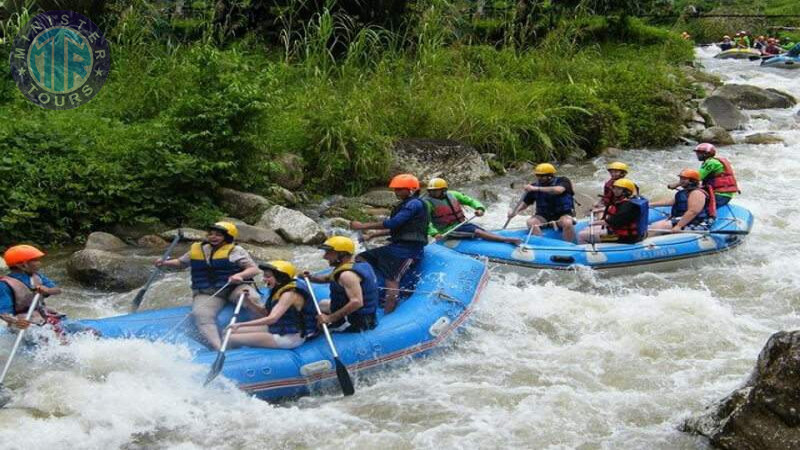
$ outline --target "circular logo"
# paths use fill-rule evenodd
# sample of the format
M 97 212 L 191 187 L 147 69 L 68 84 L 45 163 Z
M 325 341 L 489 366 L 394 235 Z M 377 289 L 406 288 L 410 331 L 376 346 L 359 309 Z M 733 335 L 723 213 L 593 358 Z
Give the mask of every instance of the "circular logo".
M 22 93 L 32 102 L 47 109 L 62 110 L 75 108 L 91 100 L 99 91 L 108 77 L 111 62 L 109 45 L 97 26 L 86 17 L 73 11 L 49 11 L 33 17 L 15 38 L 10 60 L 12 76 Z

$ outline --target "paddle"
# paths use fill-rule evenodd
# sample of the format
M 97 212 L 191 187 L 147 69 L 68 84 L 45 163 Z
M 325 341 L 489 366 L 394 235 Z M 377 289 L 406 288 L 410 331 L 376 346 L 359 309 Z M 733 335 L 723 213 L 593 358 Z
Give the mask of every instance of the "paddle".
M 513 209 L 514 214 L 507 218 L 507 220 L 502 228 L 502 229 L 506 229 L 512 219 L 518 214 L 517 210 L 524 201 L 526 194 L 527 196 L 527 191 L 522 194 L 522 195 L 519 200 L 515 205 Z
M 225 354 L 230 337 L 232 333 L 232 326 L 236 323 L 245 298 L 247 294 L 246 292 L 242 292 L 239 296 L 233 315 L 228 325 L 223 342 L 216 359 L 203 385 L 207 386 L 211 381 L 217 377 L 222 370 L 225 360 Z
M 165 342 L 167 337 L 171 336 L 174 332 L 180 328 L 192 314 L 191 308 L 188 313 L 184 315 L 180 322 L 174 326 L 166 333 L 160 338 L 155 342 Z M 232 282 L 228 281 L 217 291 L 211 295 L 212 298 L 217 296 L 221 292 L 227 288 Z
M 516 247 L 521 248 L 528 248 L 528 242 L 532 234 L 533 228 L 535 227 L 529 227 L 529 230 L 525 240 Z M 559 222 L 556 220 L 552 221 L 550 221 L 540 224 L 535 226 L 541 229 L 547 226 L 554 226 Z
M 470 222 L 478 216 L 476 215 L 472 215 L 471 217 L 459 223 L 455 226 L 446 232 L 440 235 L 439 239 L 443 239 L 450 234 L 455 231 L 461 226 Z
M 157 267 L 151 274 L 143 288 L 139 290 L 132 303 L 132 312 L 136 312 L 142 303 L 145 294 L 154 280 L 161 273 L 161 267 Z M 161 258 L 163 262 L 168 259 L 177 243 L 182 238 L 182 234 L 179 228 L 177 233 Z
M 749 230 L 682 230 L 674 231 L 670 229 L 658 229 L 648 228 L 648 232 L 665 233 L 689 233 L 711 235 L 711 234 L 730 235 L 745 235 L 749 234 Z
M 436 295 L 449 301 L 457 302 L 458 303 L 462 303 L 461 301 L 441 291 L 430 291 L 410 289 L 394 288 L 379 287 L 380 290 L 388 290 L 405 293 L 418 293 L 425 294 Z
M 350 376 L 345 365 L 341 361 L 333 341 L 329 330 L 327 324 L 321 324 L 328 344 L 333 355 L 335 364 L 337 377 L 344 396 L 349 396 L 354 394 L 355 390 Z M 316 296 L 312 288 L 312 286 L 307 276 L 303 276 L 304 279 L 311 294 L 313 302 L 318 314 L 323 314 L 317 302 Z
M 13 360 L 23 339 L 26 329 L 19 330 L 14 344 L 6 362 L 2 372 L 0 375 L 0 395 L 0 408 L 4 407 L 11 399 L 11 395 L 7 393 L 7 388 L 3 387 L 3 382 L 7 374 Z M 36 293 L 27 312 L 25 320 L 29 322 L 41 298 L 41 293 Z

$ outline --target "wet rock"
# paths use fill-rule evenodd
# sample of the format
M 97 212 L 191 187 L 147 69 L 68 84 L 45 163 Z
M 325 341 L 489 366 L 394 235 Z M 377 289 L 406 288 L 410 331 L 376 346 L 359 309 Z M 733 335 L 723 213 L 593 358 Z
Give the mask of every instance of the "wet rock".
M 336 228 L 349 229 L 350 225 L 350 221 L 344 218 L 338 217 L 333 217 L 335 218 L 331 218 L 328 222 L 328 225 L 332 228 Z
M 757 133 L 745 136 L 745 143 L 750 144 L 756 145 L 775 144 L 780 144 L 784 143 L 784 140 L 774 133 L 765 132 L 767 133 Z
M 686 420 L 682 427 L 683 431 L 707 436 L 715 447 L 725 449 L 742 449 L 779 450 L 800 448 L 800 392 L 797 387 L 800 383 L 800 331 L 781 331 L 771 336 L 759 355 L 754 371 L 744 385 L 716 404 L 709 407 L 704 413 Z
M 168 227 L 159 221 L 155 221 L 153 222 L 130 224 L 125 225 L 119 224 L 115 225 L 111 228 L 110 232 L 121 239 L 133 241 L 147 234 L 157 234 Z
M 344 197 L 334 200 L 326 210 L 322 212 L 322 217 L 341 217 L 348 220 L 371 221 L 377 217 L 372 216 L 365 211 L 369 207 L 358 200 L 359 199 Z
M 565 163 L 577 164 L 586 159 L 587 157 L 587 152 L 580 148 L 572 148 L 569 152 L 564 159 Z
M 182 234 L 181 241 L 202 241 L 206 239 L 207 233 L 206 231 L 196 229 L 192 228 L 181 228 L 180 230 Z M 168 231 L 160 233 L 159 236 L 171 242 L 178 233 L 178 229 L 173 229 Z
M 84 249 L 73 254 L 67 262 L 67 271 L 70 277 L 86 286 L 121 292 L 131 290 L 145 284 L 153 268 L 151 259 L 132 257 L 95 249 Z
M 456 186 L 462 183 L 492 176 L 493 172 L 474 147 L 450 140 L 410 139 L 398 141 L 393 148 L 393 158 L 394 162 L 390 171 L 392 175 L 400 173 L 411 173 L 418 177 L 423 184 L 431 178 L 436 177 L 445 178 L 449 184 Z
M 703 130 L 699 136 L 699 141 L 711 143 L 717 145 L 730 145 L 734 144 L 734 140 L 729 132 L 723 128 L 718 126 L 714 126 Z
M 141 247 L 158 249 L 165 248 L 170 244 L 167 241 L 160 237 L 155 235 L 145 235 L 137 240 L 137 245 Z
M 712 124 L 723 128 L 730 131 L 743 127 L 747 120 L 746 116 L 740 112 L 736 106 L 729 100 L 720 96 L 713 95 L 703 100 L 701 107 L 701 112 L 711 118 Z
M 393 191 L 385 189 L 379 189 L 377 190 L 372 190 L 367 192 L 356 199 L 359 202 L 370 206 L 382 208 L 390 208 L 399 202 Z
M 599 155 L 602 156 L 610 158 L 615 158 L 619 157 L 623 154 L 623 150 L 620 149 L 615 147 L 606 147 L 600 151 Z
M 108 251 L 112 251 L 121 250 L 127 248 L 128 246 L 125 242 L 112 234 L 103 232 L 92 232 L 88 237 L 85 246 L 86 249 L 92 249 Z
M 275 161 L 281 168 L 282 170 L 274 175 L 274 179 L 277 184 L 282 187 L 291 190 L 299 189 L 303 185 L 304 177 L 304 161 L 300 156 L 291 153 L 287 153 L 278 157 Z
M 706 120 L 699 112 L 695 111 L 693 111 L 690 121 L 696 123 L 698 123 L 704 125 L 706 124 Z
M 274 230 L 257 226 L 249 225 L 238 219 L 226 217 L 220 220 L 228 221 L 234 223 L 237 227 L 239 234 L 237 241 L 263 245 L 284 245 L 286 242 Z
M 684 129 L 682 134 L 688 136 L 695 138 L 700 139 L 703 133 L 706 129 L 706 125 L 694 122 L 690 122 Z
M 298 204 L 299 200 L 296 195 L 287 189 L 277 185 L 273 185 L 268 188 L 267 192 L 268 198 L 274 203 L 283 206 L 292 206 Z
M 283 247 L 268 247 L 260 246 L 244 243 L 240 243 L 239 245 L 246 250 L 257 263 L 261 262 L 265 262 L 273 260 L 287 260 L 291 261 L 293 256 L 290 249 Z
M 479 194 L 479 198 L 481 201 L 493 203 L 499 201 L 499 196 L 494 190 L 490 189 L 481 189 Z
M 318 224 L 308 217 L 301 213 L 278 205 L 274 205 L 265 211 L 257 223 L 256 226 L 275 230 L 280 236 L 290 242 L 298 244 L 317 244 L 323 242 L 326 236 L 324 231 Z
M 796 100 L 790 95 L 774 89 L 764 89 L 749 85 L 727 84 L 718 88 L 714 93 L 715 96 L 719 96 L 727 99 L 737 106 L 744 109 L 790 108 L 796 104 Z
M 219 199 L 219 206 L 230 215 L 241 218 L 248 223 L 253 223 L 259 219 L 261 215 L 265 211 L 271 206 L 271 202 L 264 197 L 256 194 L 239 191 L 227 188 L 223 188 L 218 191 Z
M 387 208 L 374 208 L 368 207 L 363 210 L 369 216 L 377 218 L 383 218 L 387 217 L 391 214 L 391 210 Z

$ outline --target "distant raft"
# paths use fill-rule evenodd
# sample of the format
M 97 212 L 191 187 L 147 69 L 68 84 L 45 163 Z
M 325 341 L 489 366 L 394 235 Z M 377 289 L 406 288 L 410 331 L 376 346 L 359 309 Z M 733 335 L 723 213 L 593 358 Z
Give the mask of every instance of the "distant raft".
M 746 208 L 729 204 L 717 210 L 717 218 L 709 232 L 685 232 L 673 234 L 662 234 L 650 233 L 649 237 L 635 244 L 601 243 L 579 245 L 561 240 L 561 230 L 545 229 L 542 236 L 531 236 L 527 245 L 516 246 L 511 244 L 476 239 L 448 240 L 440 243 L 458 252 L 472 256 L 487 257 L 491 262 L 498 263 L 503 270 L 518 271 L 548 269 L 571 269 L 586 267 L 612 273 L 629 273 L 634 271 L 664 269 L 685 264 L 685 259 L 710 255 L 731 249 L 741 244 L 753 225 L 753 216 Z M 651 224 L 667 217 L 668 208 L 651 208 L 648 219 Z M 525 239 L 527 235 L 527 229 L 494 231 L 500 235 Z M 576 226 L 576 234 L 587 226 L 588 220 L 581 220 Z
M 763 67 L 772 67 L 786 69 L 796 69 L 800 68 L 800 56 L 796 56 L 794 57 L 786 55 L 779 55 L 762 60 L 761 65 Z
M 425 354 L 440 346 L 442 342 L 463 324 L 472 311 L 488 278 L 487 263 L 438 246 L 430 245 L 425 248 L 425 258 L 404 280 L 403 285 L 416 290 L 408 296 L 401 296 L 401 302 L 393 314 L 385 315 L 379 309 L 379 324 L 375 329 L 361 333 L 334 333 L 333 338 L 341 359 L 352 376 L 385 366 L 396 361 Z M 227 353 L 222 375 L 238 384 L 239 388 L 262 399 L 274 400 L 295 397 L 338 386 L 332 355 L 324 337 L 319 335 L 293 350 L 253 348 L 230 349 Z M 194 352 L 196 362 L 211 367 L 217 355 L 195 340 L 191 320 L 185 320 L 190 310 L 189 306 L 140 312 L 111 318 L 80 321 L 101 333 L 102 338 L 136 338 L 169 342 L 188 346 Z M 233 314 L 233 306 L 228 306 L 217 316 L 220 330 L 224 329 Z M 313 284 L 318 300 L 329 298 L 328 284 Z
M 754 49 L 748 48 L 734 48 L 727 50 L 723 51 L 714 56 L 714 58 L 725 59 L 753 59 L 762 57 L 760 51 Z

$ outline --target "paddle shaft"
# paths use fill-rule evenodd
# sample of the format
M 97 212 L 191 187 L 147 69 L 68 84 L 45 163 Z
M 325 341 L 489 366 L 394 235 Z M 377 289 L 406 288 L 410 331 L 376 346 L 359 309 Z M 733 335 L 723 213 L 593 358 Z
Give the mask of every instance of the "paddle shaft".
M 13 360 L 24 336 L 26 329 L 21 329 L 18 333 L 14 344 L 0 376 L 0 385 L 1 387 Z M 29 322 L 41 298 L 41 293 L 36 293 L 27 312 L 25 320 Z
M 334 358 L 338 359 L 339 357 L 337 350 L 334 344 L 328 328 L 327 324 L 322 324 L 323 331 Z M 318 303 L 310 281 L 307 276 L 303 276 L 304 279 L 307 285 L 312 298 L 313 302 L 318 314 L 321 315 L 322 313 Z
M 710 235 L 714 234 L 727 235 L 745 235 L 749 234 L 749 230 L 680 230 L 676 231 L 669 229 L 658 229 L 648 228 L 648 232 L 665 233 L 663 234 L 676 233 L 684 233 L 703 234 Z
M 440 235 L 440 239 L 445 237 L 457 230 L 461 226 L 470 222 L 478 216 L 473 214 L 470 218 L 466 219 L 455 226 L 446 232 Z
M 224 353 L 226 351 L 232 331 L 232 327 L 238 320 L 239 315 L 244 302 L 244 298 L 247 296 L 247 292 L 242 292 L 239 296 L 236 307 L 226 330 L 225 336 L 223 340 L 220 352 Z
M 155 279 L 161 272 L 161 267 L 156 267 L 149 277 L 144 287 L 140 289 L 133 301 L 132 311 L 136 312 L 140 306 L 146 292 Z M 174 248 L 183 235 L 179 229 L 176 235 L 164 253 L 161 259 L 163 261 L 169 258 Z
M 526 197 L 527 192 L 524 192 L 519 201 L 515 204 L 514 208 L 512 211 L 513 214 L 509 217 L 507 219 L 502 229 L 506 229 L 512 219 L 518 215 L 517 210 L 519 207 L 524 201 L 525 195 Z

